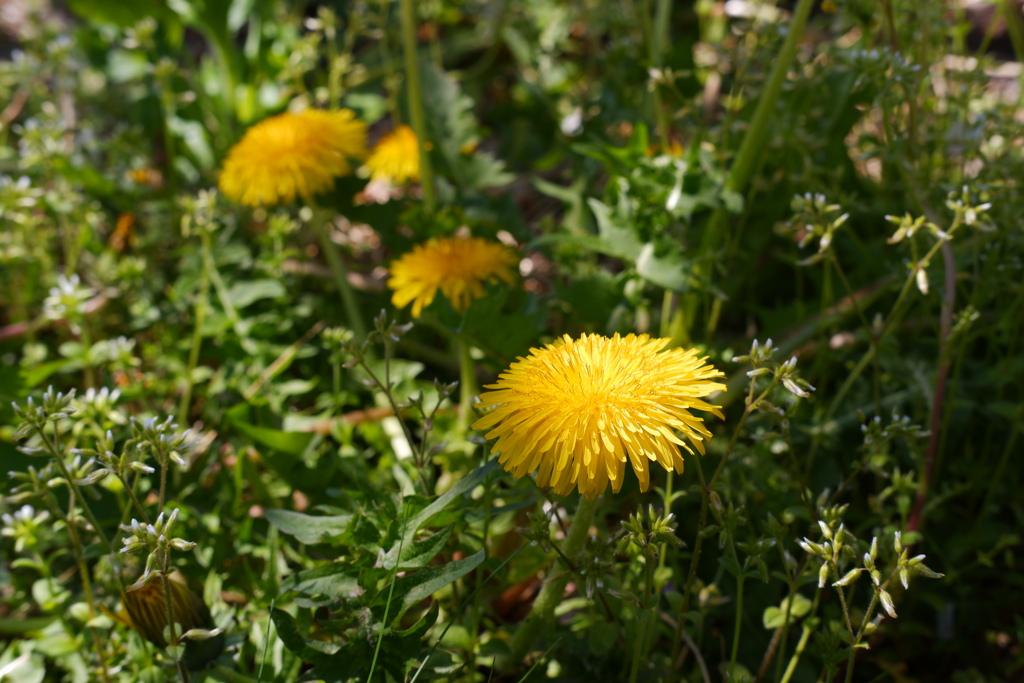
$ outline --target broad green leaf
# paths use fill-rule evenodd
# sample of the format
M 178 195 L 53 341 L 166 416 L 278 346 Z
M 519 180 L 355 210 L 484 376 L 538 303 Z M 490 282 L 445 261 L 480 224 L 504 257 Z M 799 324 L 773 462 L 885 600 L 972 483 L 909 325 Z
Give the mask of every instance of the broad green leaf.
M 287 292 L 283 284 L 277 280 L 267 278 L 249 281 L 237 282 L 231 286 L 228 292 L 228 297 L 236 308 L 243 309 L 259 300 L 269 298 L 275 299 L 285 297 Z
M 785 623 L 786 610 L 789 599 L 788 596 L 782 603 L 780 607 L 770 607 L 766 609 L 763 615 L 763 622 L 766 629 L 775 629 L 783 627 Z M 792 624 L 804 616 L 810 611 L 811 605 L 811 600 L 798 593 L 794 597 L 790 610 L 789 623 Z
M 279 509 L 265 510 L 264 515 L 270 523 L 284 533 L 291 535 L 304 543 L 317 543 L 327 540 L 333 536 L 339 536 L 345 533 L 353 517 L 352 515 L 330 516 L 312 516 L 297 512 Z

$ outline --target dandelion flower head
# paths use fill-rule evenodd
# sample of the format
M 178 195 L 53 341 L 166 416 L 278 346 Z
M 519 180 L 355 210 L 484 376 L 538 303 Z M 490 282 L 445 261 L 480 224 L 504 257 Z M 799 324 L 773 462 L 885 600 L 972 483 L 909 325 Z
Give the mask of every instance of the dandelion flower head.
M 486 282 L 504 282 L 511 285 L 515 279 L 515 270 L 519 260 L 514 250 L 501 243 L 480 238 L 447 237 L 431 239 L 398 259 L 391 266 L 388 286 L 394 291 L 392 302 L 397 308 L 403 308 L 412 302 L 412 317 L 418 317 L 423 309 L 431 304 L 439 289 L 457 311 L 464 312 L 474 300 L 484 295 Z
M 308 201 L 314 195 L 331 190 L 335 177 L 347 175 L 352 172 L 351 160 L 366 158 L 367 125 L 356 118 L 354 112 L 346 109 L 331 111 L 308 109 L 300 113 L 285 113 L 267 119 L 251 127 L 227 155 L 220 174 L 219 187 L 226 196 L 245 205 L 254 206 L 289 203 L 300 197 Z
M 386 135 L 377 143 L 365 164 L 374 180 L 385 180 L 396 185 L 411 181 L 414 182 L 420 180 L 420 164 L 418 140 L 412 129 L 403 125 Z
M 695 409 L 723 417 L 718 407 L 701 400 L 713 392 L 727 389 L 713 379 L 725 376 L 698 356 L 697 350 L 676 348 L 662 352 L 671 340 L 640 335 L 606 337 L 586 334 L 574 341 L 568 334 L 513 364 L 481 397 L 478 406 L 489 411 L 473 424 L 474 429 L 485 430 L 487 439 L 497 439 L 491 453 L 500 453 L 499 462 L 517 478 L 536 470 L 538 485 L 551 486 L 558 495 L 567 495 L 575 488 L 590 500 L 604 492 L 609 482 L 616 493 L 623 483 L 627 458 L 638 478 L 642 492 L 650 485 L 650 464 L 656 462 L 681 474 L 684 465 L 679 446 L 693 455 L 693 448 L 704 454 L 704 442 L 713 436 L 700 419 L 690 412 Z

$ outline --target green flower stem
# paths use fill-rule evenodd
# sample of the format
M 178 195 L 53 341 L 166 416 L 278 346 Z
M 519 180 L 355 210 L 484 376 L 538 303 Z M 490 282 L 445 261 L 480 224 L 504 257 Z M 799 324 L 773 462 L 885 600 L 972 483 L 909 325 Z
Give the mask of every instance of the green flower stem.
M 40 435 L 52 455 L 69 487 L 74 500 L 79 501 L 83 514 L 93 528 L 105 549 L 110 553 L 114 567 L 118 566 L 116 559 L 117 555 L 114 549 L 88 504 L 82 495 L 78 486 L 73 479 L 64 462 L 62 451 L 58 450 L 59 436 L 55 438 L 55 442 L 51 443 L 47 435 L 40 430 Z
M 765 144 L 765 133 L 789 70 L 795 59 L 800 40 L 808 18 L 816 0 L 799 0 L 795 8 L 785 41 L 779 53 L 760 97 L 751 122 L 741 144 L 724 185 L 724 191 L 742 192 L 750 178 Z M 701 252 L 706 255 L 718 247 L 727 230 L 729 210 L 721 205 L 711 216 L 705 228 Z M 709 334 L 715 331 L 711 328 Z
M 523 661 L 529 649 L 552 621 L 555 609 L 561 603 L 566 585 L 571 575 L 568 569 L 550 577 L 545 583 L 532 606 L 530 613 L 517 630 L 510 644 L 510 663 L 514 665 Z M 598 504 L 597 497 L 591 500 L 581 496 L 576 513 L 561 549 L 561 555 L 570 558 L 581 552 Z
M 167 456 L 165 455 L 160 463 L 161 467 L 158 506 L 157 512 L 158 516 L 164 511 L 164 507 L 165 501 L 168 466 Z
M 420 172 L 424 203 L 429 214 L 436 209 L 436 202 L 433 171 L 430 155 L 428 154 L 426 120 L 422 98 L 419 65 L 417 57 L 416 18 L 413 0 L 400 0 L 401 22 L 409 112 L 412 126 L 417 138 L 420 157 Z
M 355 335 L 357 341 L 361 342 L 367 338 L 367 329 L 363 320 L 354 291 L 348 281 L 346 271 L 336 245 L 331 238 L 327 229 L 328 213 L 319 209 L 315 213 L 311 223 L 319 238 L 323 251 L 333 275 L 346 312 L 348 323 Z
M 645 0 L 642 6 L 643 17 L 642 26 L 648 46 L 648 56 L 650 67 L 659 72 L 664 64 L 664 46 L 667 41 L 671 6 L 671 0 L 657 0 L 652 24 L 649 3 Z M 668 117 L 664 109 L 661 93 L 662 81 L 655 81 L 651 92 L 655 119 L 659 142 L 663 149 L 667 149 L 669 142 L 669 132 Z
M 389 43 L 389 33 L 385 29 L 378 43 L 380 50 L 385 75 L 383 79 L 392 126 L 396 128 L 402 124 L 402 120 L 398 100 L 398 84 L 400 80 Z M 380 4 L 381 12 L 381 21 L 386 27 L 388 22 L 387 18 L 390 12 L 391 0 L 381 0 Z
M 838 595 L 845 623 L 850 640 L 851 646 L 854 644 L 856 637 L 853 628 L 848 606 L 842 586 L 834 586 Z M 838 564 L 834 562 L 829 562 L 833 576 L 836 582 L 840 580 L 842 575 L 840 574 Z
M 475 365 L 470 353 L 470 343 L 460 334 L 456 339 L 460 369 L 460 394 L 458 416 L 458 422 L 460 429 L 464 431 L 468 429 L 472 412 L 473 398 L 477 392 L 475 369 Z
M 143 507 L 135 494 L 133 487 L 121 473 L 115 472 L 116 475 L 124 487 L 135 509 L 139 514 L 142 521 L 146 524 L 150 524 L 150 520 Z
M 240 319 L 236 309 L 231 301 L 227 288 L 220 275 L 213 257 L 211 239 L 209 233 L 203 229 L 200 233 L 202 240 L 202 250 L 209 278 L 217 294 L 218 300 L 232 324 L 234 330 L 240 338 L 245 338 L 239 325 Z
M 815 629 L 814 625 L 817 620 L 810 618 L 815 615 L 818 607 L 821 593 L 821 588 L 815 591 L 815 595 L 810 612 L 804 619 L 801 637 L 788 663 L 780 683 L 788 683 L 793 675 L 800 658 L 806 647 L 808 640 Z M 780 657 L 783 651 L 780 650 Z
M 873 594 L 867 610 L 865 612 L 860 626 L 856 635 L 853 639 L 847 666 L 845 679 L 845 683 L 851 683 L 852 679 L 857 647 L 861 642 L 865 633 L 868 624 L 873 616 L 878 604 L 879 599 L 881 592 L 885 590 L 888 585 L 899 572 L 899 566 L 897 566 L 886 580 L 879 587 L 872 584 L 873 590 Z
M 163 570 L 161 574 L 161 585 L 163 594 L 165 609 L 165 613 L 169 630 L 169 634 L 168 647 L 177 647 L 176 625 L 173 604 L 170 593 L 169 577 L 170 569 L 170 551 L 168 547 L 164 552 Z M 187 669 L 183 661 L 180 656 L 175 656 L 177 667 L 183 683 L 189 683 L 189 677 Z
M 210 252 L 209 235 L 202 229 L 202 244 L 203 254 L 201 270 L 201 279 L 199 293 L 193 309 L 195 320 L 187 368 L 185 375 L 185 385 L 180 401 L 177 419 L 179 424 L 186 425 L 188 417 L 193 389 L 193 374 L 198 362 L 202 341 L 202 330 L 207 313 L 210 282 L 210 272 L 209 265 L 213 260 Z

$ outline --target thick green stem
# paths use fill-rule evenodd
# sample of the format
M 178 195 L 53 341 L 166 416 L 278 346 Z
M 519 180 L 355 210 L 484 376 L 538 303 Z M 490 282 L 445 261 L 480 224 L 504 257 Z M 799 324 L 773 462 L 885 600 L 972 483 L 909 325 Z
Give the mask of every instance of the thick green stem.
M 725 183 L 724 189 L 733 192 L 743 192 L 756 166 L 757 161 L 765 146 L 765 133 L 789 70 L 796 57 L 799 42 L 808 18 L 816 0 L 799 0 L 793 14 L 785 41 L 776 59 L 772 70 L 761 94 L 751 122 L 742 142 Z M 726 235 L 729 210 L 723 205 L 714 212 L 704 230 L 701 252 L 706 256 L 716 249 Z M 715 329 L 709 328 L 709 335 Z
M 470 422 L 473 399 L 477 392 L 475 370 L 475 366 L 470 353 L 470 344 L 463 336 L 457 336 L 456 341 L 460 366 L 460 397 L 458 415 L 460 429 L 467 430 Z
M 815 0 L 799 0 L 793 14 L 785 42 L 778 55 L 761 95 L 750 125 L 742 142 L 725 184 L 725 189 L 740 193 L 746 185 L 765 144 L 764 136 L 786 77 L 796 55 L 800 39 Z M 723 207 L 716 210 L 705 233 L 704 246 L 710 248 L 717 246 L 729 211 Z
M 348 281 L 346 271 L 336 245 L 331 238 L 327 228 L 327 216 L 325 212 L 317 211 L 312 221 L 312 226 L 317 234 L 342 299 L 349 325 L 358 341 L 364 341 L 367 336 L 367 329 L 363 321 L 362 317 L 354 291 Z
M 426 119 L 423 106 L 417 49 L 416 28 L 417 24 L 413 0 L 400 0 L 401 22 L 409 111 L 412 127 L 417 137 L 420 157 L 420 174 L 424 200 L 428 213 L 432 213 L 436 207 L 436 201 L 432 163 L 428 153 Z
M 517 630 L 510 644 L 510 663 L 514 665 L 522 662 L 529 649 L 552 621 L 554 611 L 562 600 L 565 588 L 571 575 L 571 571 L 565 570 L 549 578 L 541 590 L 531 609 L 530 614 Z M 581 551 L 585 541 L 598 504 L 597 497 L 591 500 L 581 496 L 575 516 L 561 548 L 561 554 L 570 559 Z

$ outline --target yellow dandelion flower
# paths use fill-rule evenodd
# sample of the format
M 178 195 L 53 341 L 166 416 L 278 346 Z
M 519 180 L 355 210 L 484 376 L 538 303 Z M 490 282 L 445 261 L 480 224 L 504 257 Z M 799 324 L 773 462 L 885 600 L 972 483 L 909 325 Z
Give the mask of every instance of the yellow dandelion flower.
M 589 500 L 604 492 L 610 481 L 614 492 L 621 490 L 627 456 L 645 492 L 649 486 L 651 461 L 681 473 L 684 465 L 678 446 L 693 454 L 692 446 L 702 453 L 712 433 L 689 411 L 697 409 L 723 417 L 718 407 L 700 400 L 713 392 L 727 389 L 724 384 L 711 380 L 725 375 L 699 357 L 697 350 L 676 348 L 661 352 L 671 340 L 639 335 L 606 337 L 586 334 L 575 341 L 567 335 L 515 362 L 481 397 L 479 407 L 492 409 L 474 423 L 473 429 L 487 430 L 486 438 L 497 439 L 491 453 L 500 453 L 499 462 L 517 478 L 537 470 L 537 484 L 551 487 L 560 495 L 567 495 L 575 488 Z
M 352 173 L 351 159 L 363 159 L 366 155 L 367 124 L 357 119 L 351 110 L 328 111 L 309 109 L 299 113 L 286 113 L 269 118 L 253 126 L 229 152 L 224 162 L 219 181 L 220 190 L 231 199 L 250 206 L 290 203 L 299 197 L 309 201 L 313 195 L 330 190 L 336 177 Z
M 412 315 L 417 318 L 423 309 L 431 303 L 439 289 L 457 311 L 465 311 L 473 300 L 483 296 L 485 282 L 502 282 L 513 284 L 518 257 L 512 249 L 501 243 L 477 238 L 448 237 L 430 239 L 392 263 L 388 285 L 394 291 L 392 302 L 398 309 L 413 303 Z
M 377 144 L 365 164 L 366 168 L 370 171 L 374 180 L 386 180 L 394 184 L 400 184 L 410 181 L 417 182 L 420 178 L 420 165 L 418 141 L 413 129 L 403 125 L 383 137 Z

